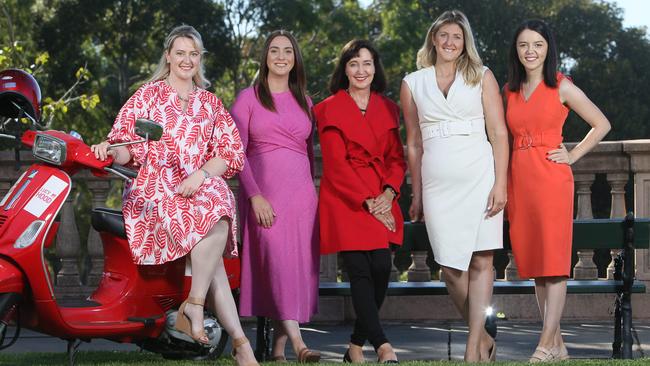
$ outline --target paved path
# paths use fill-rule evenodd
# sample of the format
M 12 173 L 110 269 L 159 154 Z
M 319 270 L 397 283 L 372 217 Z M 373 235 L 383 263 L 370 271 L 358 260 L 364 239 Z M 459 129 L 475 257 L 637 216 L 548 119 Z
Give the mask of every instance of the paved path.
M 400 360 L 448 360 L 448 341 L 451 340 L 451 360 L 462 360 L 467 328 L 458 322 L 448 323 L 385 323 L 385 332 L 397 351 Z M 613 337 L 612 323 L 592 322 L 564 324 L 563 333 L 570 355 L 574 358 L 609 358 L 611 354 L 611 344 Z M 526 360 L 534 350 L 540 331 L 540 324 L 500 321 L 497 339 L 497 356 L 499 360 Z M 340 361 L 345 350 L 350 330 L 350 325 L 313 324 L 303 327 L 303 337 L 309 346 L 322 352 L 324 361 Z M 66 352 L 66 341 L 23 330 L 20 339 L 10 348 L 2 352 Z M 634 349 L 635 357 L 650 357 L 650 322 L 635 323 L 635 344 Z M 103 340 L 95 340 L 81 346 L 80 350 L 112 350 L 135 351 L 138 347 L 128 344 L 119 344 Z M 249 339 L 255 340 L 255 324 L 244 324 Z M 366 345 L 365 352 L 368 361 L 375 357 L 372 347 Z M 293 358 L 293 354 L 287 353 L 289 359 Z

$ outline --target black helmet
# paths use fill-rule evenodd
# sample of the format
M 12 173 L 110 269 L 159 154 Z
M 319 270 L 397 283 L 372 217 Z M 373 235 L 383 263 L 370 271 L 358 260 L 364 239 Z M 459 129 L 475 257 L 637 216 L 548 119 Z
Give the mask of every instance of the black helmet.
M 40 106 L 41 102 L 41 94 L 39 85 L 35 78 L 30 74 L 22 70 L 16 69 L 7 69 L 0 72 L 0 116 L 11 118 L 16 118 L 21 116 L 21 109 L 35 120 L 40 122 L 41 112 Z

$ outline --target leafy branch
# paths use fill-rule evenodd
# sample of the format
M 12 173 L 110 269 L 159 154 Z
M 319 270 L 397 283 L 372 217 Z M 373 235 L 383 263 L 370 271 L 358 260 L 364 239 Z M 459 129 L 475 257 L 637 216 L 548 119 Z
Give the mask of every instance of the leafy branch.
M 84 64 L 84 66 L 79 68 L 75 74 L 75 81 L 63 94 L 59 99 L 55 100 L 49 97 L 45 98 L 43 102 L 43 109 L 44 113 L 43 120 L 46 127 L 49 127 L 55 118 L 56 117 L 63 117 L 68 111 L 68 106 L 73 103 L 79 102 L 82 108 L 86 110 L 95 108 L 100 101 L 99 95 L 95 94 L 90 95 L 84 94 L 76 95 L 77 88 L 91 79 L 91 73 L 87 68 L 87 64 Z

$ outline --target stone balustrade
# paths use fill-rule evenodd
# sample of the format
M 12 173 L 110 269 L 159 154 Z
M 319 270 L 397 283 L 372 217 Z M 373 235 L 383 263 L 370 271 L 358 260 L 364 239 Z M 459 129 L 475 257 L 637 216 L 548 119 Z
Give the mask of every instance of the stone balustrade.
M 602 142 L 591 152 L 573 166 L 575 182 L 575 218 L 591 218 L 595 216 L 592 204 L 595 194 L 610 196 L 609 217 L 616 218 L 623 217 L 627 211 L 633 210 L 637 217 L 650 217 L 650 140 L 632 140 L 626 141 Z M 83 193 L 91 197 L 90 207 L 104 206 L 112 186 L 118 182 L 119 178 L 101 179 L 84 172 L 73 177 L 75 184 L 60 214 L 60 222 L 55 249 L 46 257 L 51 258 L 57 298 L 84 296 L 90 294 L 101 278 L 103 266 L 103 252 L 99 234 L 90 227 L 85 240 L 81 239 L 79 227 L 89 228 L 89 222 L 79 223 L 77 217 L 83 214 L 75 205 L 77 195 Z M 455 317 L 455 312 L 448 299 L 440 300 L 413 299 L 409 300 L 390 299 L 382 311 L 384 317 L 398 319 L 411 318 L 439 319 L 439 314 L 446 313 L 445 317 Z M 440 275 L 429 250 L 394 254 L 394 263 L 391 280 L 424 281 L 440 280 Z M 612 259 L 617 253 L 595 253 L 591 251 L 578 251 L 575 255 L 572 277 L 576 279 L 612 278 Z M 30 151 L 22 151 L 20 164 L 15 163 L 13 152 L 0 152 L 0 197 L 4 196 L 12 184 L 33 161 Z M 318 320 L 339 320 L 348 318 L 352 310 L 348 299 L 323 298 Z M 511 253 L 503 252 L 495 256 L 495 279 L 500 280 L 511 280 L 517 278 L 516 264 Z M 336 255 L 321 256 L 320 281 L 345 280 Z M 636 250 L 637 278 L 644 281 L 650 281 L 650 256 L 647 250 Z M 506 298 L 494 299 L 503 309 L 516 309 L 521 305 L 519 295 L 510 295 Z M 316 148 L 316 187 L 320 185 L 320 174 L 322 170 L 319 152 Z M 421 314 L 421 308 L 425 302 L 429 306 L 438 306 L 439 311 Z M 643 310 L 634 315 L 650 318 L 650 310 Z M 635 297 L 639 301 L 650 304 L 650 299 L 644 295 Z M 232 190 L 237 190 L 237 183 L 234 179 L 231 183 Z M 521 312 L 513 311 L 514 316 L 527 317 Z M 600 206 L 598 217 L 607 216 Z M 439 304 L 431 305 L 432 301 L 443 301 Z M 404 309 L 406 305 L 414 310 Z M 419 310 L 420 315 L 414 315 Z

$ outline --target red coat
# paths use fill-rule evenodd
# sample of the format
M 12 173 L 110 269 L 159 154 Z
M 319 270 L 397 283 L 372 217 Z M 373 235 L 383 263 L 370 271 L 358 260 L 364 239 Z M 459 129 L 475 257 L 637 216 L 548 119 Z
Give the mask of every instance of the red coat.
M 403 218 L 396 199 L 394 200 L 392 210 L 396 223 L 397 232 L 391 232 L 364 208 L 364 200 L 378 196 L 387 184 L 398 192 L 403 180 L 406 167 L 402 145 L 399 135 L 399 107 L 386 97 L 376 93 L 372 93 L 364 116 L 348 93 L 341 90 L 314 107 L 321 144 L 323 168 L 319 197 L 319 207 L 321 250 L 322 254 L 353 250 L 369 250 L 388 248 L 389 243 L 401 244 L 403 239 Z

